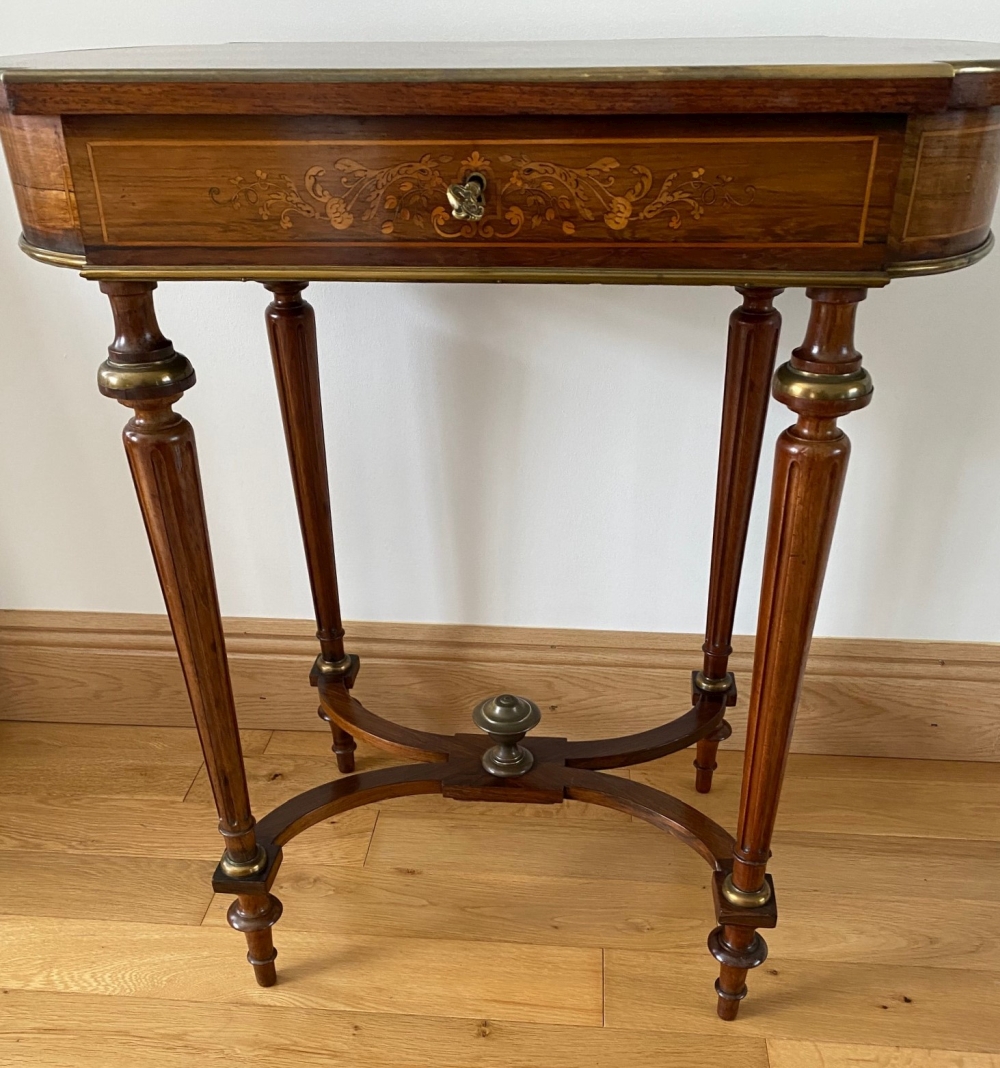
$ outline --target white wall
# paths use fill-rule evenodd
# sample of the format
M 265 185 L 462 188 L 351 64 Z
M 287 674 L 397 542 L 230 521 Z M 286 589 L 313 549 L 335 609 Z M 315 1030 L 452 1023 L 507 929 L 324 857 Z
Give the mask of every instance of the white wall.
M 736 296 L 726 289 L 323 284 L 309 290 L 318 313 L 344 611 L 352 618 L 698 631 L 703 620 L 726 319 Z M 844 421 L 855 449 L 817 634 L 1000 641 L 996 596 L 1000 589 L 1000 253 L 963 274 L 894 283 L 861 306 L 859 339 L 878 391 L 872 407 Z M 118 437 L 127 412 L 96 393 L 95 372 L 111 336 L 110 315 L 95 283 L 29 261 L 15 249 L 18 227 L 9 188 L 2 182 L 0 203 L 0 606 L 18 608 L 160 611 L 161 604 Z M 78 47 L 231 40 L 576 38 L 839 33 L 1000 41 L 1000 8 L 992 1 L 820 0 L 741 5 L 719 0 L 684 6 L 641 0 L 611 7 L 606 0 L 517 0 L 459 8 L 450 0 L 309 5 L 241 0 L 146 2 L 39 0 L 4 7 L 0 54 Z M 196 365 L 200 383 L 181 403 L 198 434 L 223 610 L 234 615 L 309 616 L 310 606 L 262 322 L 266 293 L 254 284 L 161 285 L 158 304 L 163 329 Z M 763 508 L 755 516 L 738 630 L 752 631 L 763 536 Z M 792 290 L 779 299 L 786 326 L 783 351 L 800 341 L 806 298 Z M 765 454 L 789 413 L 774 406 Z M 758 500 L 766 501 L 767 458 Z

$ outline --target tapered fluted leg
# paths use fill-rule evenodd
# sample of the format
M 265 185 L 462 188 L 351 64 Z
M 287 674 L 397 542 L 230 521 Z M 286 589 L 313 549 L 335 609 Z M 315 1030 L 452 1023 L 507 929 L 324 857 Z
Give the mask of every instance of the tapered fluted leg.
M 193 432 L 190 424 L 171 407 L 194 382 L 193 368 L 159 332 L 151 299 L 155 283 L 109 282 L 101 285 L 111 302 L 117 335 L 99 375 L 100 390 L 134 410 L 124 432 L 125 447 L 177 647 L 226 846 L 221 866 L 229 876 L 249 876 L 266 866 L 266 855 L 256 842 L 220 616 Z
M 347 688 L 351 686 L 358 664 L 345 654 L 335 556 L 321 400 L 314 309 L 300 297 L 306 282 L 279 282 L 266 286 L 275 295 L 266 312 L 266 322 L 314 605 L 321 652 L 316 668 L 328 677 L 339 675 Z M 356 743 L 350 734 L 332 722 L 321 707 L 318 714 L 331 725 L 333 746 L 340 772 L 353 772 Z
M 730 316 L 726 373 L 715 505 L 715 516 L 703 670 L 695 676 L 695 688 L 708 692 L 731 691 L 731 704 L 735 699 L 735 690 L 728 669 L 737 598 L 775 358 L 782 319 L 772 303 L 781 289 L 757 287 L 740 287 L 743 303 Z M 719 743 L 732 733 L 728 723 L 723 723 L 719 729 L 697 743 L 696 767 L 696 790 L 703 793 L 710 792 Z
M 797 422 L 780 436 L 777 445 L 756 643 L 742 789 L 732 874 L 722 886 L 722 897 L 737 910 L 757 907 L 771 895 L 765 874 L 798 699 L 849 455 L 849 441 L 837 424 L 837 418 L 869 403 L 872 386 L 852 339 L 857 305 L 866 295 L 863 289 L 814 288 L 806 291 L 813 304 L 805 341 L 775 375 L 773 394 L 797 414 Z M 729 923 L 713 932 L 709 947 L 723 965 L 719 983 L 719 1015 L 734 1018 L 747 969 L 764 958 L 753 938 L 752 926 Z

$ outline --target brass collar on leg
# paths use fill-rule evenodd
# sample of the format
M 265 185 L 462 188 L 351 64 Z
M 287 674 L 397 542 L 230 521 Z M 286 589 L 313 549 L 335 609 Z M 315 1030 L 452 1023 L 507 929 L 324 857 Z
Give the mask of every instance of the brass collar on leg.
M 721 888 L 721 895 L 730 905 L 740 908 L 759 908 L 766 904 L 771 898 L 771 884 L 765 880 L 761 888 L 755 891 L 742 891 L 733 884 L 732 872 L 725 876 Z
M 267 865 L 268 860 L 266 851 L 262 845 L 258 843 L 256 856 L 248 861 L 238 861 L 230 857 L 228 853 L 224 854 L 220 862 L 220 867 L 226 875 L 232 878 L 244 878 L 263 870 Z

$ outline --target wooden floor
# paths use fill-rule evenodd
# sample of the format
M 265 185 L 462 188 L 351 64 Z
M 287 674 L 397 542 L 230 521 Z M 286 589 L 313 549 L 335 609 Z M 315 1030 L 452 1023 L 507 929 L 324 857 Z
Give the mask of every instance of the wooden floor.
M 736 1024 L 723 1024 L 714 1015 L 715 964 L 704 946 L 712 921 L 707 865 L 678 842 L 628 817 L 579 805 L 518 809 L 413 797 L 358 811 L 316 827 L 289 845 L 275 888 L 286 909 L 275 931 L 280 983 L 267 991 L 254 986 L 243 940 L 224 923 L 228 899 L 213 898 L 208 882 L 221 849 L 194 730 L 0 722 L 0 1064 L 14 1068 L 168 1068 L 239 1065 L 483 1068 L 860 1068 L 1000 1068 L 1000 766 L 987 764 L 792 756 L 773 862 L 782 919 Z M 246 731 L 244 741 L 256 813 L 336 775 L 323 733 Z M 630 772 L 702 806 L 732 828 L 738 793 L 739 754 L 723 753 L 715 792 L 704 800 L 693 793 L 690 751 Z M 362 747 L 359 771 L 387 762 Z

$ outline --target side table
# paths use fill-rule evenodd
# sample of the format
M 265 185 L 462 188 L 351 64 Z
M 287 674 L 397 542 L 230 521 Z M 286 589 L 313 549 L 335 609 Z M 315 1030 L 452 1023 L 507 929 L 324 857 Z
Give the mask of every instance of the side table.
M 99 372 L 99 390 L 132 410 L 123 438 L 204 752 L 225 846 L 212 885 L 235 896 L 228 922 L 247 936 L 249 961 L 261 986 L 277 981 L 272 931 L 282 907 L 271 891 L 286 845 L 312 825 L 348 809 L 408 794 L 435 793 L 460 800 L 555 804 L 571 799 L 618 809 L 677 835 L 710 865 L 717 924 L 707 942 L 719 964 L 718 1014 L 732 1021 L 767 948 L 759 931 L 777 923 L 775 888 L 766 870 L 793 722 L 849 454 L 838 419 L 870 403 L 873 385 L 852 340 L 856 313 L 867 292 L 896 278 L 964 268 L 986 254 L 1000 174 L 1000 45 L 946 42 L 752 39 L 498 45 L 255 45 L 62 53 L 1 60 L 0 130 L 29 255 L 97 280 L 110 301 L 116 334 Z M 743 298 L 730 320 L 704 657 L 692 676 L 691 707 L 667 724 L 627 737 L 582 742 L 530 734 L 542 716 L 529 696 L 487 694 L 471 713 L 479 732 L 445 737 L 399 726 L 368 710 L 351 692 L 361 664 L 345 645 L 336 573 L 314 317 L 302 291 L 316 279 L 732 285 Z M 315 607 L 319 650 L 311 673 L 341 775 L 255 820 L 251 812 L 218 604 L 193 431 L 174 406 L 195 382 L 194 370 L 156 325 L 152 293 L 159 279 L 256 280 L 272 294 L 265 316 Z M 796 417 L 777 442 L 736 836 L 673 796 L 604 772 L 695 746 L 696 789 L 707 793 L 737 690 L 728 662 L 751 504 L 770 392 Z M 804 287 L 812 309 L 804 341 L 774 372 L 781 320 L 772 301 L 786 287 Z M 355 774 L 357 736 L 409 760 L 405 765 Z

